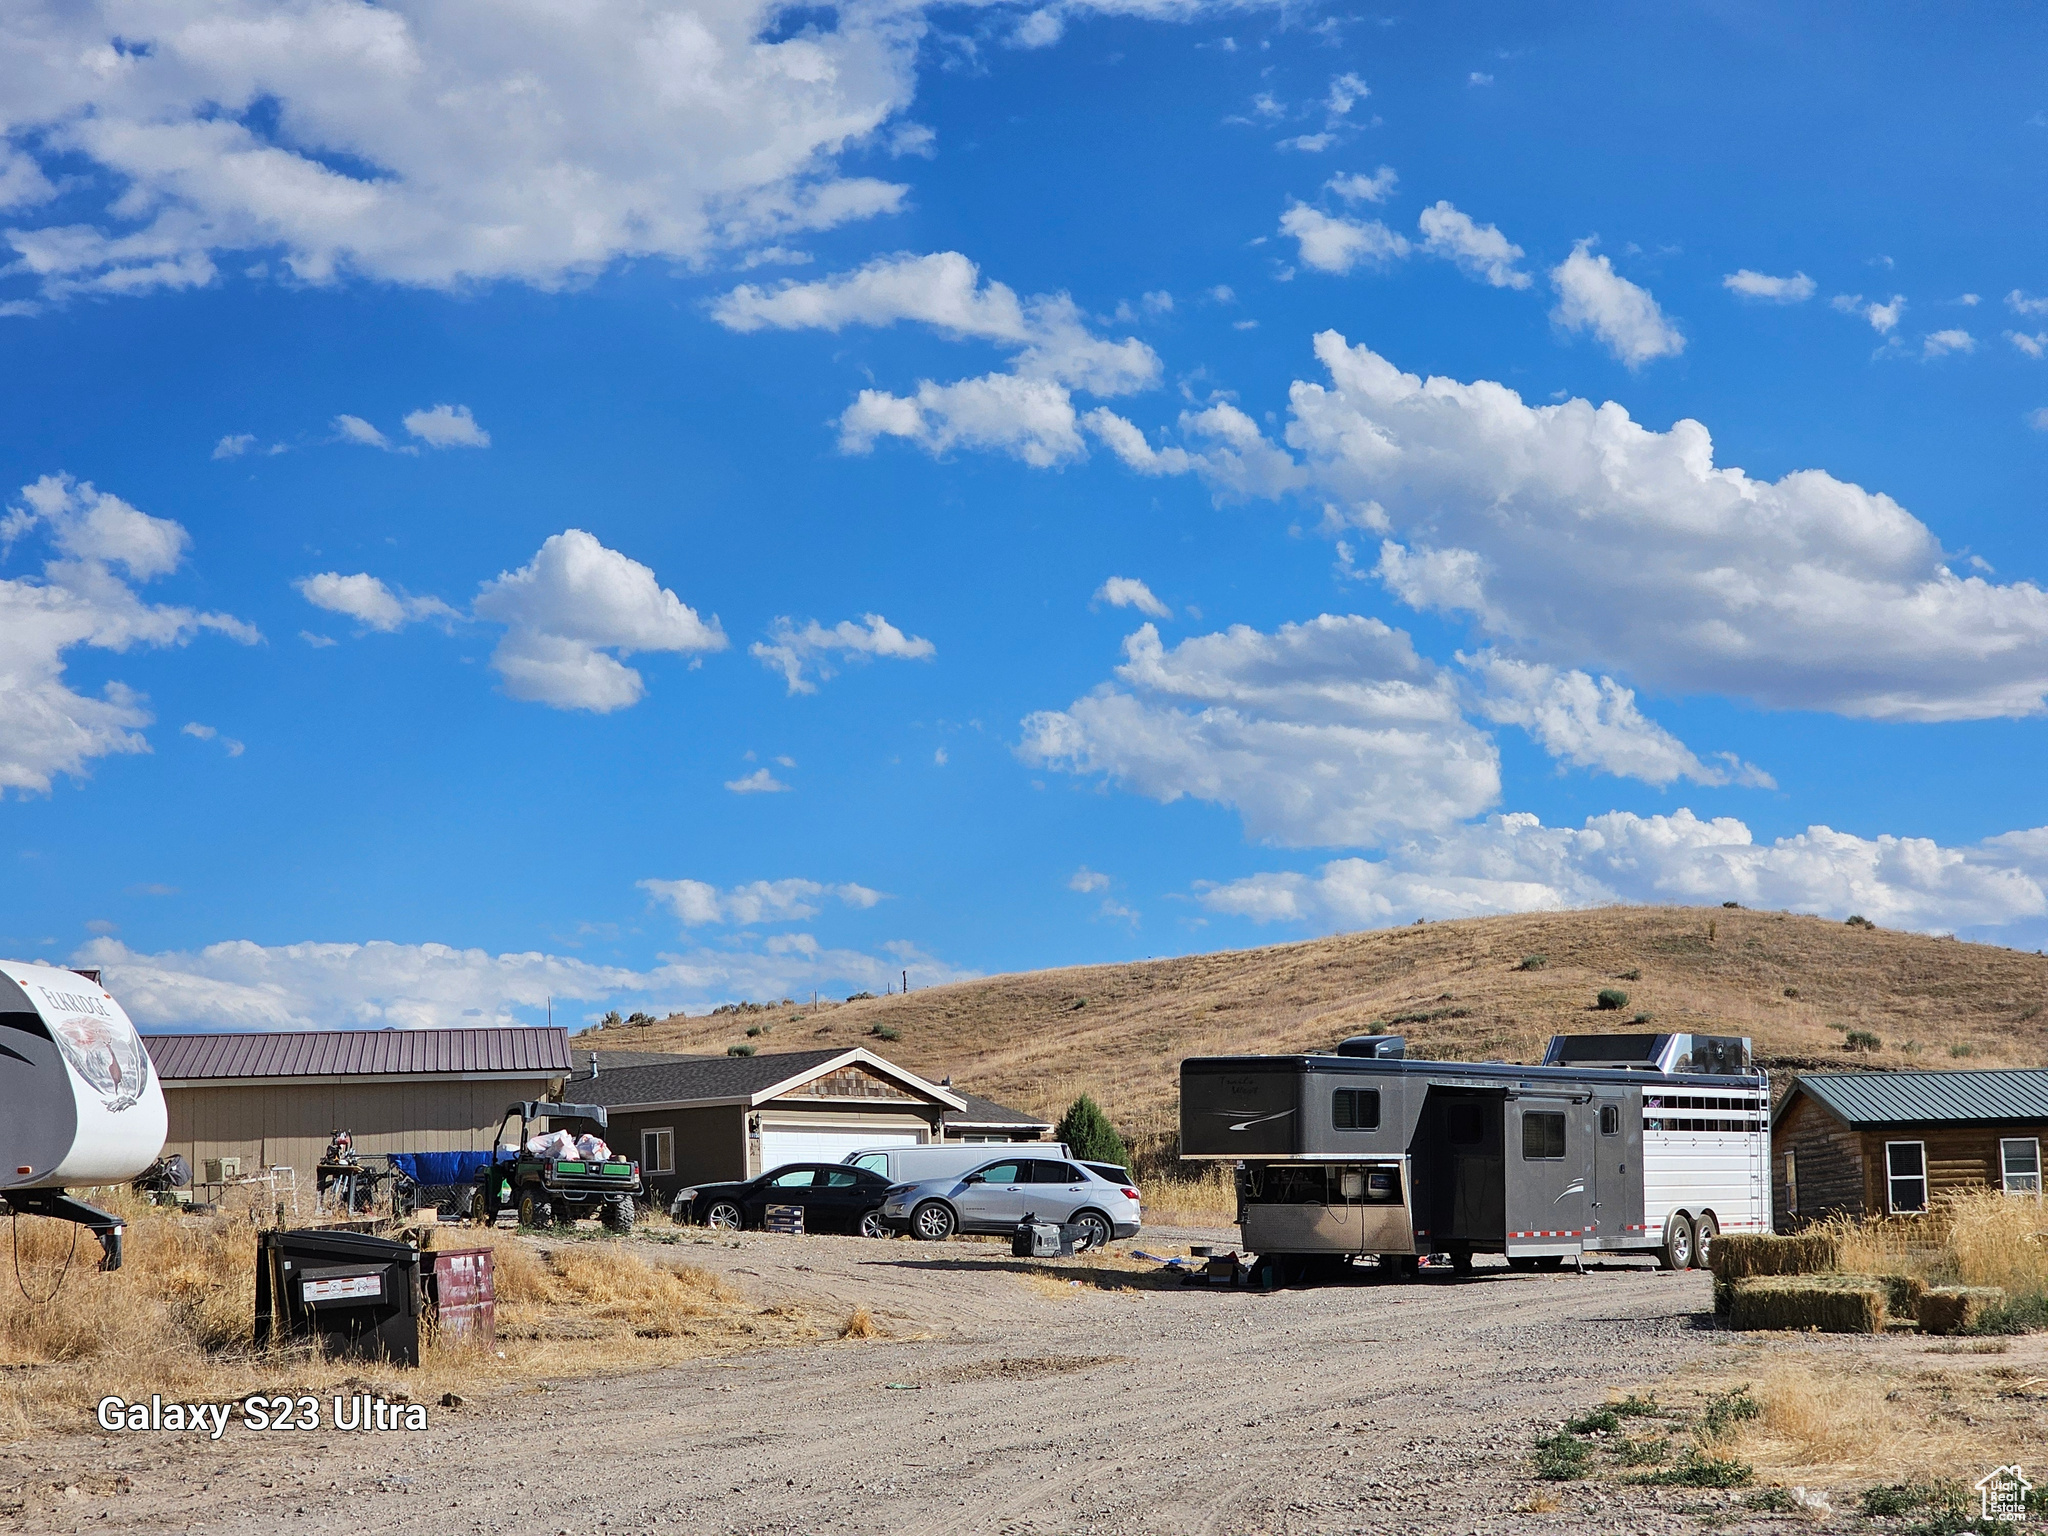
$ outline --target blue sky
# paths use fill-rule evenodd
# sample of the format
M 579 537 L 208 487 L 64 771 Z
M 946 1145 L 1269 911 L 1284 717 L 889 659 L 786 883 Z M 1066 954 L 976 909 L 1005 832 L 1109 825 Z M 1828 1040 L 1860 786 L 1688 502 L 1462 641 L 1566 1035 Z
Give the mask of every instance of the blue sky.
M 1776 7 L 1330 9 L 1125 3 L 1015 7 L 616 5 L 567 24 L 543 7 L 213 3 L 24 7 L 0 22 L 6 510 L 0 580 L 0 778 L 18 873 L 0 902 L 0 948 L 102 966 L 138 1020 L 223 1027 L 453 1023 L 684 1006 L 1253 944 L 1385 923 L 1625 900 L 1744 901 L 2033 947 L 2048 941 L 2048 819 L 2039 806 L 2048 622 L 2039 530 L 2048 415 L 2044 24 L 2027 10 L 1815 9 L 1789 27 Z

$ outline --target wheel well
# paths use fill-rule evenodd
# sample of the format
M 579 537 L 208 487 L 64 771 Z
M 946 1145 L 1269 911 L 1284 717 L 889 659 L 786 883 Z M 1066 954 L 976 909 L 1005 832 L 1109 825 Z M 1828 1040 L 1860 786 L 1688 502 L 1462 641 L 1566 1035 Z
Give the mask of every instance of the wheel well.
M 957 1209 L 945 1197 L 935 1196 L 929 1196 L 917 1202 L 912 1208 L 914 1216 L 916 1211 L 932 1205 L 937 1205 L 947 1210 L 957 1225 L 959 1220 Z
M 1072 1221 L 1084 1215 L 1092 1215 L 1098 1217 L 1113 1230 L 1115 1225 L 1114 1221 L 1104 1212 L 1098 1208 L 1090 1206 L 1081 1208 L 1073 1213 L 1067 1220 Z
M 1703 1218 L 1713 1223 L 1717 1233 L 1721 1230 L 1718 1218 L 1712 1210 L 1704 1210 L 1695 1214 L 1693 1218 L 1696 1228 L 1698 1222 Z

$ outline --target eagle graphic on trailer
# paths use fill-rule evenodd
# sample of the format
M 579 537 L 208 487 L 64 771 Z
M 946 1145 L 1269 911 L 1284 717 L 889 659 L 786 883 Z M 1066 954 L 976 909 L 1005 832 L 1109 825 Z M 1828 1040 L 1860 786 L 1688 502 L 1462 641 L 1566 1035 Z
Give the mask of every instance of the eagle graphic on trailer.
M 1768 1076 L 1754 1067 L 1747 1038 L 1699 1034 L 1557 1035 L 1539 1066 L 1411 1060 L 1400 1036 L 1363 1035 L 1310 1055 L 1189 1058 L 1182 1063 L 1182 1156 L 1234 1162 L 1243 1242 L 1277 1276 L 1359 1259 L 1411 1274 L 1425 1255 L 1443 1253 L 1461 1270 L 1480 1252 L 1502 1253 L 1517 1268 L 1553 1267 L 1591 1252 L 1642 1253 L 1672 1268 L 1703 1266 L 1710 1243 L 1721 1231 L 1770 1231 Z
M 123 1225 L 119 1217 L 67 1195 L 67 1187 L 127 1183 L 149 1168 L 162 1150 L 167 1128 L 166 1103 L 147 1050 L 125 1011 L 100 982 L 98 974 L 18 961 L 0 961 L 0 1208 L 76 1222 L 91 1229 L 103 1245 L 102 1269 L 117 1269 L 121 1264 Z

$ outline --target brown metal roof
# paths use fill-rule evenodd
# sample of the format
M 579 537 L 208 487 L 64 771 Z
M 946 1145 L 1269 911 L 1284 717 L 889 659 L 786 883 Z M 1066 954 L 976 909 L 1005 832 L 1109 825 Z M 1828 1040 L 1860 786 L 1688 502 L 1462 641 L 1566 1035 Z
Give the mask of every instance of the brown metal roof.
M 528 1072 L 547 1076 L 572 1070 L 566 1030 L 561 1027 L 495 1027 L 463 1029 L 407 1029 L 144 1035 L 158 1077 L 168 1081 L 368 1075 Z

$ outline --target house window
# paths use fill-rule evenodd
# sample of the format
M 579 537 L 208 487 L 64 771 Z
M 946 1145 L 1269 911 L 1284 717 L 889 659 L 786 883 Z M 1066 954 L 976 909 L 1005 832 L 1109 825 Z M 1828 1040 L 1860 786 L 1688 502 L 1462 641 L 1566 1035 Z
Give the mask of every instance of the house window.
M 1894 1214 L 1923 1211 L 1928 1207 L 1928 1187 L 1924 1143 L 1915 1142 L 1888 1142 L 1885 1147 L 1889 1211 Z
M 1794 1217 L 1798 1216 L 1798 1189 L 1796 1156 L 1795 1152 L 1787 1151 L 1784 1157 L 1784 1168 L 1787 1214 Z
M 1522 1124 L 1523 1156 L 1525 1160 L 1563 1159 L 1566 1148 L 1566 1116 L 1560 1112 L 1524 1112 Z
M 1378 1090 L 1339 1089 L 1333 1092 L 1332 1105 L 1332 1122 L 1335 1129 L 1351 1131 L 1376 1131 L 1380 1123 L 1380 1094 Z
M 642 1130 L 642 1169 L 645 1174 L 669 1174 L 674 1171 L 673 1128 L 663 1128 Z
M 1612 1104 L 1600 1106 L 1600 1134 L 1607 1136 L 1619 1134 L 1619 1108 Z
M 2032 1193 L 2038 1196 L 2042 1189 L 2039 1139 L 2021 1139 L 2005 1139 L 2001 1141 L 2001 1159 L 2004 1190 L 2009 1193 Z

